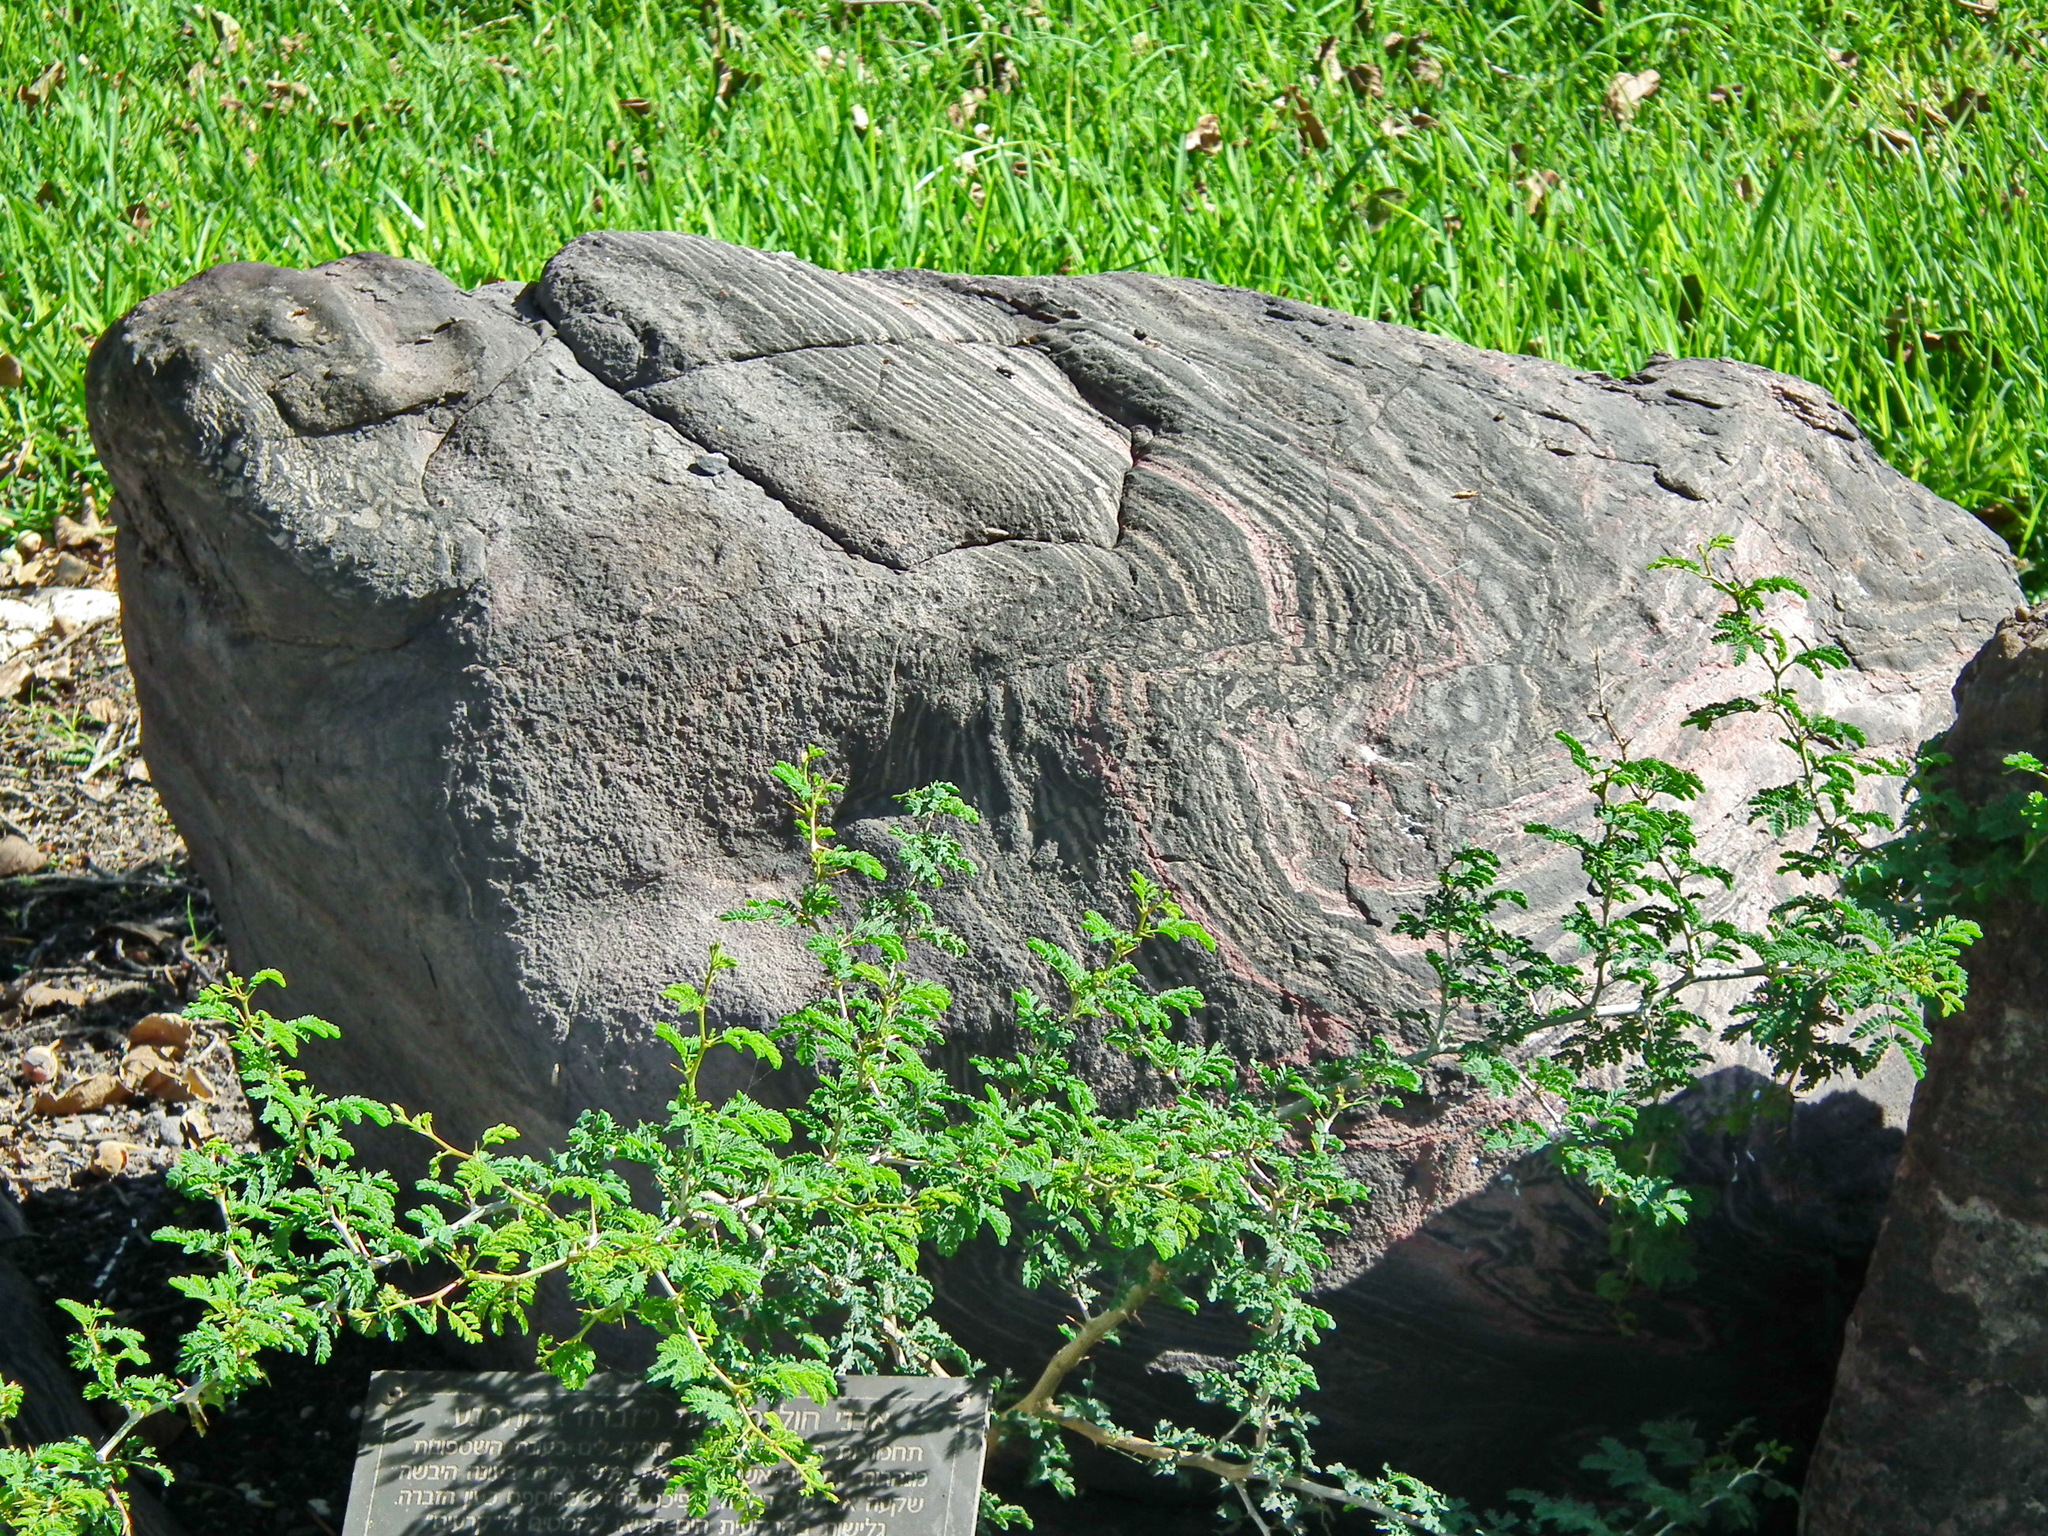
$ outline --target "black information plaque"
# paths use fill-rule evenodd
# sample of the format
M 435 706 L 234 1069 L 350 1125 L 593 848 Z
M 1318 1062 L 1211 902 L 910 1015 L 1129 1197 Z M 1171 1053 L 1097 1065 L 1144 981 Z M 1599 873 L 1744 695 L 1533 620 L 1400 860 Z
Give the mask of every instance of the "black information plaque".
M 673 1396 L 635 1377 L 600 1375 L 573 1392 L 545 1373 L 402 1372 L 373 1374 L 342 1536 L 973 1536 L 989 1407 L 984 1396 L 963 1381 L 924 1377 L 845 1377 L 841 1396 L 824 1405 L 797 1399 L 781 1406 L 784 1421 L 819 1448 L 839 1501 L 797 1498 L 785 1469 L 754 1474 L 769 1509 L 746 1522 L 725 1507 L 692 1517 L 683 1498 L 667 1493 L 668 1461 L 682 1450 L 688 1427 Z

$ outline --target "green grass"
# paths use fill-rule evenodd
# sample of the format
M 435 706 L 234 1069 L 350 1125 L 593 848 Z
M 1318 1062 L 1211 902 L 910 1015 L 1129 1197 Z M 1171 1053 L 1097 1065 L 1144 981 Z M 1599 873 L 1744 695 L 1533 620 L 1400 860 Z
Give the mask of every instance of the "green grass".
M 0 38 L 0 81 L 11 95 L 61 58 L 68 75 L 43 107 L 0 102 L 0 346 L 24 360 L 27 384 L 0 397 L 0 462 L 29 442 L 27 470 L 0 483 L 0 520 L 38 525 L 77 500 L 96 474 L 82 428 L 79 372 L 88 340 L 140 297 L 231 258 L 305 264 L 372 247 L 433 262 L 464 282 L 531 275 L 576 232 L 605 227 L 683 229 L 795 252 L 818 263 L 1018 271 L 1146 268 L 1251 285 L 1590 368 L 1629 372 L 1652 350 L 1740 357 L 1819 380 L 1853 409 L 1895 463 L 2031 548 L 2048 472 L 2048 10 L 2021 0 L 1984 19 L 1954 0 L 1691 0 L 1663 8 L 1637 0 L 1488 0 L 1462 7 L 1398 0 L 1359 20 L 1350 0 L 1328 5 L 1042 0 L 1037 5 L 769 3 L 430 4 L 428 0 L 249 0 L 221 11 L 154 0 L 10 8 Z M 1624 126 L 1601 109 L 1613 75 L 1655 68 L 1663 82 Z M 1386 94 L 1373 99 L 1316 61 L 1332 36 L 1337 65 L 1378 65 Z M 1220 118 L 1219 153 L 1187 153 L 1181 142 L 1204 112 Z M 1425 31 L 1424 54 L 1385 51 L 1385 34 Z M 1982 101 L 1949 125 L 1922 108 Z

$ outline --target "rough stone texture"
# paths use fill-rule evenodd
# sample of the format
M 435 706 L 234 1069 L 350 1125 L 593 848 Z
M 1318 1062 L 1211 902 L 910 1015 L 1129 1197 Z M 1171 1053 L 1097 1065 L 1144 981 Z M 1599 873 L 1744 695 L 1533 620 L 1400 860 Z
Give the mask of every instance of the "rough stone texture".
M 2047 916 L 2017 896 L 1980 916 L 1986 934 L 1970 954 L 1971 987 L 1966 1011 L 1938 1026 L 1865 1289 L 1851 1318 L 1833 1399 L 1809 1481 L 1803 1529 L 1814 1536 L 2010 1536 L 2048 1530 L 2048 1137 L 2048 973 Z M 2048 611 L 2008 619 L 1956 685 L 1957 722 L 1944 743 L 1957 789 L 1973 804 L 1986 804 L 2021 788 L 2001 760 L 2017 750 L 2048 758 Z
M 1137 274 L 1049 280 L 837 273 L 688 236 L 597 234 L 567 246 L 535 284 L 463 293 L 425 267 L 366 255 L 308 273 L 229 265 L 143 303 L 101 340 L 88 374 L 95 438 L 120 491 L 122 587 L 153 775 L 216 896 L 239 962 L 286 969 L 295 1006 L 333 1016 L 349 1034 L 318 1061 L 328 1084 L 435 1106 L 458 1130 L 503 1117 L 547 1137 L 580 1105 L 650 1111 L 673 1081 L 649 1027 L 657 993 L 720 936 L 742 955 L 736 1011 L 770 1012 L 799 984 L 786 936 L 719 926 L 714 915 L 796 873 L 765 766 L 816 740 L 847 768 L 849 840 L 875 839 L 899 789 L 948 777 L 987 810 L 980 881 L 948 908 L 987 960 L 956 973 L 961 1041 L 991 1037 L 1032 933 L 1064 936 L 1136 866 L 1164 879 L 1222 939 L 1217 956 L 1170 962 L 1211 995 L 1210 1025 L 1246 1056 L 1297 1057 L 1387 1026 L 1419 963 L 1387 923 L 1464 841 L 1529 853 L 1520 824 L 1577 813 L 1556 729 L 1587 731 L 1594 698 L 1637 743 L 1709 769 L 1713 854 L 1753 871 L 1759 846 L 1729 813 L 1772 767 L 1762 731 L 1681 732 L 1680 716 L 1730 682 L 1701 643 L 1710 595 L 1646 562 L 1720 530 L 1737 534 L 1741 562 L 1808 582 L 1807 623 L 1855 656 L 1825 702 L 1895 744 L 1946 724 L 1948 680 L 2018 597 L 2007 556 L 1982 526 L 1885 467 L 1844 412 L 1812 385 L 1736 363 L 1660 359 L 1620 382 L 1252 293 Z M 1337 1280 L 1487 1183 L 1475 1137 L 1493 1111 L 1450 1080 L 1359 1138 L 1357 1168 L 1378 1190 Z M 1576 894 L 1568 869 L 1540 859 L 1526 871 L 1540 924 Z M 1503 1330 L 1552 1330 L 1505 1286 L 1485 1284 Z

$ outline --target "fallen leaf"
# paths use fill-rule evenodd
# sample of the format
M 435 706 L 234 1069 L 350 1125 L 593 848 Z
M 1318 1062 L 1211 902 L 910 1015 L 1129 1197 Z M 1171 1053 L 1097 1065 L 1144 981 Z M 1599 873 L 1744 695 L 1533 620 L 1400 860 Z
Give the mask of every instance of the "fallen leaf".
M 174 1073 L 177 1069 L 173 1055 L 167 1050 L 148 1044 L 131 1045 L 120 1062 L 119 1076 L 131 1088 L 139 1088 L 146 1077 L 153 1073 Z
M 1342 82 L 1347 74 L 1338 53 L 1338 39 L 1334 36 L 1328 36 L 1320 44 L 1313 65 L 1321 75 L 1325 83 L 1333 87 Z
M 87 1002 L 87 994 L 80 990 L 37 981 L 28 986 L 20 995 L 19 1004 L 24 1013 L 34 1013 L 56 1008 L 76 1008 Z
M 159 1047 L 171 1050 L 180 1050 L 189 1044 L 193 1032 L 190 1022 L 178 1016 L 164 1013 L 153 1013 L 137 1021 L 129 1030 L 126 1039 L 131 1046 Z
M 130 782 L 147 784 L 151 782 L 150 770 L 145 759 L 138 757 L 128 761 L 124 776 Z M 0 696 L 4 696 L 4 679 L 0 679 Z
M 0 389 L 13 389 L 21 387 L 25 380 L 25 370 L 19 358 L 9 353 L 0 353 Z
M 1716 105 L 1732 103 L 1743 94 L 1746 88 L 1743 84 L 1736 83 L 1711 89 L 1708 95 L 1709 102 Z
M 112 1139 L 100 1141 L 95 1148 L 91 1167 L 94 1172 L 105 1177 L 114 1177 L 124 1170 L 131 1154 L 136 1149 L 127 1143 Z
M 1213 113 L 1205 113 L 1198 118 L 1194 127 L 1183 137 L 1183 150 L 1189 153 L 1217 154 L 1221 147 L 1220 119 Z
M 970 88 L 956 101 L 947 106 L 946 114 L 949 121 L 955 128 L 965 128 L 973 122 L 981 106 L 988 98 L 988 93 L 984 88 L 978 86 Z
M 1903 130 L 1879 125 L 1871 130 L 1872 135 L 1883 144 L 1894 150 L 1902 153 L 1911 151 L 1917 146 L 1917 142 L 1910 133 Z
M 646 116 L 652 111 L 653 103 L 645 98 L 631 96 L 619 99 L 618 104 L 622 111 L 639 116 Z
M 216 1096 L 213 1086 L 197 1069 L 181 1067 L 155 1048 L 144 1046 L 132 1049 L 123 1060 L 121 1080 L 131 1088 L 153 1099 L 167 1103 L 183 1103 L 195 1100 L 211 1100 Z
M 39 206 L 48 207 L 56 204 L 62 199 L 62 192 L 53 181 L 46 179 L 41 184 L 36 195 L 36 201 Z
M 61 1071 L 61 1061 L 55 1049 L 48 1045 L 37 1045 L 29 1048 L 23 1052 L 20 1065 L 22 1075 L 32 1084 L 42 1084 L 54 1081 Z
M 1990 101 L 1988 92 L 1972 87 L 1961 87 L 1954 99 L 1944 110 L 1945 116 L 1952 125 L 1961 125 L 1972 117 L 1988 108 Z
M 117 1076 L 97 1074 L 75 1084 L 58 1096 L 45 1091 L 36 1095 L 32 1108 L 33 1114 L 43 1117 L 62 1117 L 91 1112 L 113 1105 L 127 1102 L 133 1095 Z
M 1394 116 L 1389 116 L 1382 119 L 1379 128 L 1382 135 L 1389 137 L 1402 137 L 1413 131 L 1413 125 L 1407 121 Z
M 1682 327 L 1696 324 L 1704 312 L 1706 304 L 1704 283 L 1698 274 L 1688 273 L 1680 277 L 1680 300 L 1677 312 L 1677 317 Z
M 1958 4 L 1969 13 L 1981 20 L 1989 20 L 1995 18 L 1999 11 L 1999 0 L 1957 0 Z
M 1753 179 L 1745 173 L 1734 178 L 1733 189 L 1737 198 L 1746 204 L 1753 204 L 1758 201 L 1759 193 Z
M 95 521 L 81 522 L 61 513 L 54 521 L 52 533 L 58 548 L 73 549 L 95 546 L 106 537 L 105 530 Z
M 211 1139 L 214 1133 L 209 1119 L 203 1110 L 195 1105 L 187 1108 L 182 1118 L 182 1134 L 191 1145 L 200 1145 Z
M 1553 170 L 1538 170 L 1517 184 L 1528 194 L 1524 210 L 1530 218 L 1540 218 L 1545 211 L 1552 191 L 1560 185 L 1562 180 L 1561 174 Z
M 175 936 L 170 930 L 140 922 L 118 921 L 103 923 L 94 935 L 95 943 L 108 938 L 139 944 L 166 954 L 175 953 Z
M 1318 151 L 1325 150 L 1331 145 L 1327 129 L 1315 112 L 1306 93 L 1296 86 L 1290 86 L 1285 94 L 1291 116 L 1304 143 Z
M 15 835 L 0 836 L 0 879 L 20 877 L 34 873 L 42 868 L 48 859 L 44 850 L 22 837 Z
M 66 78 L 66 65 L 60 60 L 51 65 L 30 84 L 20 87 L 16 93 L 17 100 L 32 111 L 47 105 Z
M 1369 99 L 1384 97 L 1383 71 L 1376 63 L 1363 63 L 1350 66 L 1345 72 L 1345 77 L 1358 95 Z
M 1431 88 L 1441 88 L 1444 77 L 1443 65 L 1437 59 L 1427 56 L 1421 56 L 1416 59 L 1412 67 L 1412 73 L 1418 82 Z
M 1640 103 L 1657 90 L 1661 81 L 1661 74 L 1653 68 L 1633 74 L 1619 72 L 1609 82 L 1603 101 L 1604 110 L 1615 123 L 1625 123 L 1633 117 Z
M 1854 73 L 1857 69 L 1860 61 L 1857 53 L 1852 50 L 1840 50 L 1829 48 L 1824 51 L 1828 59 L 1846 72 Z
M 203 12 L 212 23 L 219 41 L 220 51 L 223 55 L 233 54 L 241 49 L 244 34 L 242 25 L 231 15 L 219 9 L 211 9 Z
M 1382 227 L 1398 204 L 1406 200 L 1408 193 L 1405 189 L 1392 186 L 1384 186 L 1375 189 L 1367 195 L 1363 211 L 1369 228 L 1376 229 Z

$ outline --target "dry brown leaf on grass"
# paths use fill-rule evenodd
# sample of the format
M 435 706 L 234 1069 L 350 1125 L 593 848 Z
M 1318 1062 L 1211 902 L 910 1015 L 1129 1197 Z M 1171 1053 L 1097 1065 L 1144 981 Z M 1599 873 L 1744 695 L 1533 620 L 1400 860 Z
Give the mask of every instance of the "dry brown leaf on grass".
M 1356 94 L 1367 99 L 1384 97 L 1383 71 L 1376 63 L 1359 63 L 1346 68 L 1345 77 Z
M 989 93 L 984 87 L 977 86 L 969 88 L 956 102 L 948 105 L 945 112 L 949 121 L 955 128 L 965 128 L 973 122 L 982 104 L 987 101 Z
M 202 9 L 202 15 L 211 22 L 219 40 L 221 55 L 230 55 L 239 51 L 243 43 L 243 27 L 231 14 L 219 9 Z
M 1942 111 L 1951 126 L 1960 126 L 1990 106 L 1989 92 L 1973 87 L 1960 87 L 1955 97 Z
M 1412 67 L 1412 73 L 1418 82 L 1433 89 L 1443 86 L 1444 76 L 1443 66 L 1440 61 L 1427 55 L 1416 57 Z
M 618 105 L 621 110 L 632 115 L 646 116 L 652 112 L 653 104 L 649 99 L 633 96 L 618 99 Z
M 1996 17 L 2000 9 L 1999 0 L 1957 0 L 1958 4 L 1969 13 L 1981 20 L 1990 20 Z
M 1369 228 L 1376 230 L 1382 227 L 1392 215 L 1397 205 L 1405 201 L 1409 194 L 1405 189 L 1394 186 L 1382 186 L 1372 190 L 1365 199 L 1361 211 Z
M 47 67 L 34 81 L 19 88 L 16 93 L 16 99 L 23 105 L 33 111 L 47 105 L 66 78 L 66 65 L 60 60 Z
M 0 389 L 19 389 L 25 381 L 25 369 L 19 358 L 7 353 L 0 353 Z
M 1825 52 L 1830 61 L 1846 72 L 1853 73 L 1857 71 L 1860 61 L 1858 54 L 1852 50 L 1839 50 L 1829 47 Z
M 1315 56 L 1314 67 L 1327 85 L 1334 87 L 1344 82 L 1347 72 L 1339 57 L 1337 37 L 1331 36 L 1323 39 Z
M 1526 193 L 1525 212 L 1531 218 L 1540 218 L 1546 209 L 1548 201 L 1554 189 L 1561 185 L 1562 176 L 1553 170 L 1537 170 L 1517 184 Z
M 1204 113 L 1197 120 L 1195 126 L 1183 137 L 1183 150 L 1188 153 L 1217 154 L 1221 147 L 1220 119 L 1213 113 Z
M 1755 183 L 1747 173 L 1736 176 L 1733 183 L 1733 190 L 1738 199 L 1746 204 L 1753 204 L 1758 201 L 1759 193 Z
M 1603 100 L 1603 109 L 1615 123 L 1624 123 L 1633 118 L 1641 102 L 1657 90 L 1661 82 L 1661 74 L 1653 68 L 1636 73 L 1617 73 L 1609 82 Z
M 1309 147 L 1319 151 L 1328 149 L 1330 143 L 1327 128 L 1315 112 L 1307 95 L 1297 86 L 1289 86 L 1285 94 L 1287 108 L 1304 143 Z

